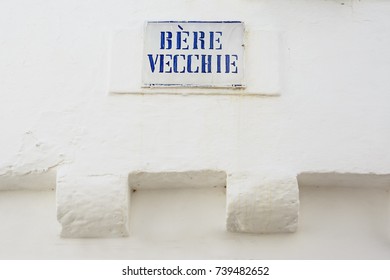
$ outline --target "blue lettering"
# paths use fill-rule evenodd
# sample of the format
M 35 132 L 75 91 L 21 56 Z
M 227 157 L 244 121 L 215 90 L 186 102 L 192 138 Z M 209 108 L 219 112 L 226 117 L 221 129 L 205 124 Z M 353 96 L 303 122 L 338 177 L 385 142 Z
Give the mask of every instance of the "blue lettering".
M 174 55 L 173 60 L 173 69 L 175 73 L 185 73 L 185 67 L 186 66 L 182 65 L 182 69 L 180 72 L 178 69 L 178 58 L 181 57 L 183 58 L 183 61 L 185 61 L 185 55 Z
M 235 59 L 229 64 L 233 66 L 232 73 L 238 73 L 238 69 L 237 65 L 238 55 L 231 55 L 232 59 L 233 58 Z
M 222 41 L 221 43 L 222 32 L 220 31 L 216 31 L 215 34 L 215 38 L 216 36 L 215 42 L 217 43 L 215 49 L 217 50 L 221 50 L 222 48 Z M 210 45 L 211 43 L 211 38 L 210 40 Z
M 177 44 L 176 49 L 180 49 L 187 50 L 189 49 L 188 41 L 189 33 L 188 31 L 185 31 L 181 32 L 177 32 Z
M 171 65 L 172 59 L 172 55 L 170 54 L 166 54 L 165 57 L 166 58 L 165 61 L 166 61 L 164 65 L 164 69 L 165 69 L 164 73 L 172 73 L 172 63 Z
M 217 73 L 221 73 L 221 55 L 217 55 L 217 71 L 216 69 Z
M 193 32 L 194 38 L 193 49 L 198 49 L 198 40 L 200 44 L 200 49 L 205 49 L 205 41 L 204 43 L 205 33 L 202 31 L 198 31 L 200 32 Z
M 212 55 L 201 55 L 202 71 L 202 73 L 211 73 L 212 57 Z M 206 62 L 206 58 L 207 56 L 207 60 Z M 206 72 L 206 68 L 207 66 L 207 70 Z
M 214 55 L 210 54 L 155 54 L 157 55 L 147 54 L 151 73 L 226 73 L 237 74 L 239 71 L 239 56 L 235 54 Z
M 153 59 L 153 55 L 152 54 L 148 54 L 148 55 L 150 66 L 152 73 L 154 73 L 156 64 L 157 64 L 158 56 L 157 54 L 155 59 Z
M 171 49 L 172 47 L 172 32 L 168 31 L 164 32 L 161 32 L 160 49 Z
M 187 69 L 188 73 L 198 73 L 199 71 L 199 66 L 197 66 L 195 71 L 192 70 L 192 58 L 193 56 L 197 58 L 197 61 L 199 61 L 199 55 L 188 55 L 187 60 Z
M 230 55 L 225 55 L 225 73 L 230 73 Z
M 164 55 L 162 54 L 158 55 L 160 56 L 160 62 L 159 73 L 163 73 L 164 69 Z

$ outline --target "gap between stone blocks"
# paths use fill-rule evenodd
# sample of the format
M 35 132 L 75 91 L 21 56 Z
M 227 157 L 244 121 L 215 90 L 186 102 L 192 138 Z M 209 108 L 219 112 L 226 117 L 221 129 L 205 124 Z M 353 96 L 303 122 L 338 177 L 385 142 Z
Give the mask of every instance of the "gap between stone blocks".
M 233 232 L 261 233 L 292 232 L 296 230 L 298 222 L 299 201 L 298 188 L 296 177 L 269 173 L 265 175 L 240 173 L 227 175 L 225 171 L 215 170 L 198 170 L 194 171 L 172 172 L 131 172 L 127 177 L 108 174 L 97 176 L 69 176 L 64 173 L 57 176 L 57 217 L 62 226 L 61 237 L 117 237 L 129 235 L 129 209 L 131 205 L 131 193 L 135 191 L 176 189 L 184 190 L 191 189 L 226 188 L 226 229 Z
M 298 225 L 299 201 L 299 186 L 336 187 L 356 187 L 383 188 L 390 191 L 390 174 L 319 172 L 303 172 L 296 175 L 281 172 L 241 173 L 234 173 L 227 175 L 225 171 L 215 170 L 205 170 L 174 172 L 150 172 L 144 171 L 132 172 L 125 176 L 111 174 L 91 175 L 77 175 L 64 171 L 57 172 L 57 217 L 62 226 L 61 236 L 73 238 L 82 237 L 120 237 L 129 235 L 129 210 L 131 206 L 131 191 L 138 191 L 157 190 L 164 191 L 169 190 L 174 193 L 178 190 L 203 190 L 215 188 L 226 188 L 226 227 L 228 231 L 236 232 L 263 233 L 294 232 Z

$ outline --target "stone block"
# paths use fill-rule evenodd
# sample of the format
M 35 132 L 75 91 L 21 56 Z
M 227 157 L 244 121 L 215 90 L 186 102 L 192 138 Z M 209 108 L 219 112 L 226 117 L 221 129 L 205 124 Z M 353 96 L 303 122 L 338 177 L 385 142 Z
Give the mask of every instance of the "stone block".
M 128 218 L 129 196 L 129 189 L 127 181 L 127 176 L 123 176 L 110 174 L 81 175 L 69 173 L 59 170 L 57 177 L 57 218 L 62 226 L 61 236 L 74 238 L 85 237 L 119 237 L 128 235 Z
M 233 174 L 228 177 L 227 184 L 227 230 L 234 232 L 261 233 L 295 232 L 298 224 L 299 200 L 299 191 L 296 176 L 275 175 L 271 173 L 266 175 Z

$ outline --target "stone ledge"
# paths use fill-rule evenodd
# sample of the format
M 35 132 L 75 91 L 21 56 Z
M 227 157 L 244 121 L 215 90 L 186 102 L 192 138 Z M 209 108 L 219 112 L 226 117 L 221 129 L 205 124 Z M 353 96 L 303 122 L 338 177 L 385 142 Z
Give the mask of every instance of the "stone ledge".
M 182 188 L 199 188 L 222 187 L 226 187 L 226 180 L 227 176 L 224 171 L 214 170 L 201 170 L 197 171 L 169 172 L 133 172 L 129 174 L 129 186 L 132 190 L 145 189 L 159 189 Z

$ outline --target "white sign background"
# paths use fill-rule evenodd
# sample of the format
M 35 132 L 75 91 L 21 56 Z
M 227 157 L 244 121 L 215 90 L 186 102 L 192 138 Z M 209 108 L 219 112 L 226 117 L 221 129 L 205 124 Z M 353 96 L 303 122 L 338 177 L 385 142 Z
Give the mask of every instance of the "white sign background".
M 159 22 L 146 22 L 144 38 L 143 71 L 142 79 L 144 87 L 244 87 L 244 23 L 237 21 L 173 21 Z

